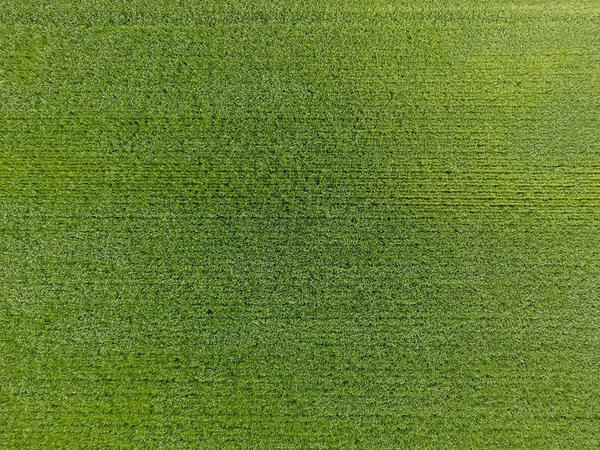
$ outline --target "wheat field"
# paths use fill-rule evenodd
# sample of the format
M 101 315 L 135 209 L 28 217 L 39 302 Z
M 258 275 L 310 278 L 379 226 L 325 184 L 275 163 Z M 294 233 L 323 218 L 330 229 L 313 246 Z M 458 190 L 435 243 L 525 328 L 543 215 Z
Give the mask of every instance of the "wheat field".
M 5 0 L 0 2 L 0 449 L 597 449 L 600 439 L 600 5 L 590 0 L 337 0 L 295 1 L 193 0 Z

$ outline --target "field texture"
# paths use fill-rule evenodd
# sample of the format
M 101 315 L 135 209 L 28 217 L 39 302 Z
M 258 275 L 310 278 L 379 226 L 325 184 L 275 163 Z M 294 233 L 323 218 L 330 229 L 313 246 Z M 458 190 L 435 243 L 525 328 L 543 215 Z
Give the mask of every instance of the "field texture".
M 589 0 L 397 0 L 252 1 L 248 0 L 6 0 L 0 1 L 0 449 L 597 449 L 600 445 L 600 3 Z

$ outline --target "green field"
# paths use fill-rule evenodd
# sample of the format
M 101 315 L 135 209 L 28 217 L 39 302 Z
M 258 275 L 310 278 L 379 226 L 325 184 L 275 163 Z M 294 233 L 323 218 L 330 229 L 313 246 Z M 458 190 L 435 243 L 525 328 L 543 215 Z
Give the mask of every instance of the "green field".
M 589 0 L 316 0 L 308 3 L 297 0 L 6 0 L 0 1 L 0 449 L 269 449 L 596 449 L 600 447 L 600 3 Z

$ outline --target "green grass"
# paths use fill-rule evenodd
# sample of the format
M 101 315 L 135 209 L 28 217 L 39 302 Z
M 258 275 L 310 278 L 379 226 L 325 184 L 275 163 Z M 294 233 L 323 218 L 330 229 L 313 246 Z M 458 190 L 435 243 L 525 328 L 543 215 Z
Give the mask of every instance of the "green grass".
M 600 444 L 600 7 L 590 0 L 466 1 L 211 1 L 4 0 L 0 4 L 0 449 L 597 449 Z

